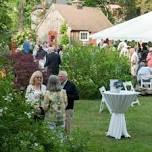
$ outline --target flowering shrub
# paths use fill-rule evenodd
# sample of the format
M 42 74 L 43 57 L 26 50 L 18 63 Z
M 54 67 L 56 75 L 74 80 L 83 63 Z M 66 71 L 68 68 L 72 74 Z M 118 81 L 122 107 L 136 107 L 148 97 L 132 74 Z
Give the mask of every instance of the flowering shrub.
M 12 39 L 15 41 L 16 41 L 17 45 L 18 46 L 22 45 L 24 41 L 26 38 L 27 36 L 31 41 L 35 42 L 36 38 L 35 32 L 30 29 L 27 28 L 26 30 L 25 28 L 23 32 L 18 32 L 15 34 L 14 35 Z
M 117 51 L 113 51 L 109 48 L 102 49 L 94 47 L 89 46 L 85 46 L 77 45 L 75 46 L 70 48 L 64 52 L 63 61 L 63 69 L 67 70 L 69 76 L 71 80 L 73 80 L 77 85 L 80 91 L 80 94 L 81 98 L 85 98 L 89 99 L 92 98 L 96 98 L 100 95 L 98 89 L 98 88 L 102 86 L 109 87 L 109 83 L 110 79 L 129 80 L 131 79 L 130 70 L 130 65 L 127 58 L 123 57 L 119 58 L 119 54 Z
M 0 70 L 0 79 L 7 77 L 6 76 L 6 70 L 7 69 L 3 68 L 1 69 Z
M 15 81 L 14 83 L 16 88 L 23 90 L 26 88 L 29 83 L 29 80 L 33 72 L 36 72 L 34 71 L 38 70 L 38 64 L 34 62 L 33 58 L 31 54 L 27 55 L 23 54 L 19 52 L 20 53 L 13 54 L 10 56 L 10 60 L 11 59 L 13 63 L 13 67 L 15 76 Z
M 11 151 L 12 152 L 19 152 L 17 151 L 26 152 L 28 151 L 33 152 L 62 152 L 77 151 L 87 152 L 87 140 L 83 141 L 80 139 L 85 139 L 78 136 L 72 136 L 68 138 L 63 136 L 63 137 L 59 136 L 58 132 L 50 130 L 46 124 L 42 122 L 44 121 L 39 122 L 35 122 L 33 119 L 33 111 L 30 106 L 26 102 L 22 95 L 10 89 L 12 91 L 7 94 L 5 92 L 0 98 L 0 131 L 1 136 L 0 137 L 0 151 L 7 152 Z M 0 90 L 2 89 L 1 87 Z
M 86 142 L 88 141 L 82 141 L 81 138 L 78 138 L 74 136 L 68 138 L 63 136 L 63 137 L 59 136 L 59 134 L 55 131 L 50 130 L 46 124 L 42 121 L 38 122 L 35 122 L 33 118 L 33 110 L 30 105 L 26 102 L 22 92 L 13 89 L 13 83 L 12 83 L 14 76 L 13 76 L 11 71 L 7 71 L 7 75 L 4 79 L 0 79 L 0 151 L 3 152 L 70 152 L 74 151 L 87 152 L 87 147 Z M 1 63 L 0 62 L 0 66 L 4 66 L 6 65 L 1 65 L 3 63 Z M 10 66 L 9 63 L 5 62 L 6 63 Z

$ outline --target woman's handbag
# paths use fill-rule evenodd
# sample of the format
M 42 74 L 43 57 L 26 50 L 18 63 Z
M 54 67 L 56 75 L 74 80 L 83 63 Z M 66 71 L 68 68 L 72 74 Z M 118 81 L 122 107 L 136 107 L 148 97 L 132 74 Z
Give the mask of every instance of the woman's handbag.
M 40 108 L 36 110 L 34 114 L 34 120 L 44 120 L 45 116 L 45 112 L 43 108 L 42 107 L 38 107 Z

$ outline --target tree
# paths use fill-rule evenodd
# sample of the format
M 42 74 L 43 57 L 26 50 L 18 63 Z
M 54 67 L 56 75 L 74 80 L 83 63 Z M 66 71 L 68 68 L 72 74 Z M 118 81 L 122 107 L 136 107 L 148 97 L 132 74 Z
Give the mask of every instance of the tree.
M 26 4 L 26 0 L 20 0 L 18 6 L 18 11 L 19 9 L 18 14 L 18 29 L 19 31 L 23 31 L 24 27 L 24 9 Z
M 0 3 L 0 49 L 4 48 L 5 44 L 6 45 L 10 38 L 11 33 L 10 28 L 11 30 L 12 21 L 8 14 L 9 14 L 8 12 L 10 9 L 8 5 L 9 0 L 1 0 Z
M 101 9 L 103 12 L 113 24 L 114 20 L 114 17 L 113 19 L 112 15 L 107 6 L 110 2 L 107 0 L 108 1 L 102 0 L 93 0 L 95 1 L 89 0 L 83 0 L 84 5 L 86 6 L 97 7 L 101 8 Z
M 89 0 L 83 0 L 84 4 L 84 5 L 89 6 L 96 7 L 100 7 L 103 12 L 108 18 L 111 21 L 113 21 L 113 19 L 112 15 L 107 6 L 109 4 L 116 3 L 121 5 L 122 7 L 122 11 L 123 9 L 124 16 L 126 16 L 126 20 L 130 19 L 137 16 L 136 1 L 138 0 L 93 0 L 95 1 Z
M 61 35 L 60 40 L 60 44 L 63 45 L 67 45 L 69 42 L 69 38 L 67 34 L 67 32 L 68 28 L 66 23 L 63 23 L 60 28 L 60 33 Z
M 18 16 L 19 20 L 18 21 L 18 26 L 19 24 L 18 29 L 19 31 L 23 31 L 24 27 L 29 28 L 31 27 L 31 14 L 34 7 L 36 7 L 36 5 L 41 4 L 41 5 L 43 9 L 43 14 L 47 13 L 46 12 L 46 0 L 17 0 L 18 2 L 17 6 L 18 8 Z
M 136 7 L 140 9 L 140 13 L 142 14 L 149 11 L 152 11 L 152 4 L 151 0 L 136 0 Z
M 137 16 L 136 2 L 136 0 L 125 0 L 124 2 L 124 6 L 123 4 L 125 10 L 127 11 L 125 13 L 126 19 L 127 20 L 131 19 Z

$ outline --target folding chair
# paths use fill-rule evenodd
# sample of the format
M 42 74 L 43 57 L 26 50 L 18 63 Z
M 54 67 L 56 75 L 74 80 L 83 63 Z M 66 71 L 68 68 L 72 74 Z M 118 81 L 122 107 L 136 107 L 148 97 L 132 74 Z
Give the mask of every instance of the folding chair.
M 141 86 L 142 88 L 147 87 L 150 89 L 152 89 L 152 79 L 148 78 L 150 79 L 147 79 L 141 78 L 140 83 L 141 81 Z
M 102 96 L 101 103 L 100 104 L 99 113 L 101 113 L 102 112 L 104 108 L 104 105 L 105 103 L 111 115 L 111 110 L 108 104 L 107 104 L 105 99 L 103 95 L 103 92 L 107 91 L 106 90 L 104 86 L 103 86 L 99 88 L 100 93 Z
M 127 82 L 123 82 L 124 89 L 127 91 L 135 91 L 134 87 L 133 86 L 131 81 L 125 81 Z M 140 104 L 140 103 L 138 99 L 138 97 L 135 102 L 134 100 L 131 104 L 132 108 L 134 105 L 135 104 L 141 105 Z

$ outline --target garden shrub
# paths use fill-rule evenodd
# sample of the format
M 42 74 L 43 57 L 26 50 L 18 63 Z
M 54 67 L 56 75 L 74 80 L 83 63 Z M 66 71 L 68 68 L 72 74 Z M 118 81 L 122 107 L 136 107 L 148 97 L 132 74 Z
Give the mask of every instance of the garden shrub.
M 0 130 L 0 151 L 7 152 L 28 152 L 26 151 L 33 152 L 64 152 L 75 151 L 72 149 L 79 149 L 80 152 L 85 152 L 87 140 L 82 142 L 81 138 L 79 139 L 78 139 L 73 136 L 72 136 L 67 139 L 66 138 L 61 139 L 56 132 L 50 130 L 45 123 L 41 122 L 35 122 L 32 118 L 32 112 L 33 114 L 31 107 L 26 103 L 24 97 L 23 99 L 22 95 L 17 92 L 9 92 L 8 95 L 4 94 L 0 98 Z
M 21 53 L 22 52 L 17 52 L 19 53 L 12 54 L 10 57 L 10 58 L 12 61 L 13 67 L 15 78 L 14 83 L 16 88 L 23 90 L 26 88 L 29 83 L 30 78 L 33 72 L 36 72 L 34 71 L 38 70 L 38 64 L 36 62 L 35 63 L 31 54 L 26 55 Z
M 22 46 L 24 42 L 24 41 L 26 38 L 26 36 L 29 40 L 30 38 L 30 41 L 35 42 L 36 38 L 35 32 L 30 29 L 27 28 L 26 30 L 25 28 L 23 32 L 18 32 L 14 35 L 12 39 L 16 42 L 18 47 Z
M 81 98 L 90 99 L 99 97 L 99 93 L 98 88 L 102 86 L 103 85 L 108 88 L 109 86 L 109 80 L 112 79 L 119 79 L 123 81 L 126 80 L 130 80 L 131 76 L 129 70 L 130 72 L 130 65 L 128 59 L 125 57 L 119 57 L 119 53 L 117 51 L 113 51 L 109 48 L 102 49 L 90 46 L 85 46 L 77 45 L 65 50 L 63 58 L 63 64 L 62 68 L 66 70 L 67 71 L 70 78 L 72 80 L 75 82 L 79 89 Z
M 69 38 L 67 34 L 68 27 L 66 23 L 63 23 L 60 28 L 60 35 L 61 33 L 60 41 L 60 45 L 67 46 L 65 45 L 69 44 Z
M 80 136 L 71 136 L 67 138 L 66 139 L 66 135 L 63 139 L 61 138 L 60 138 L 56 132 L 50 130 L 45 123 L 41 122 L 35 122 L 32 118 L 32 111 L 30 107 L 30 106 L 25 103 L 25 99 L 20 95 L 12 92 L 7 95 L 0 98 L 0 131 L 1 136 L 0 137 L 0 151 L 7 152 L 19 152 L 17 151 L 24 152 L 62 152 L 67 152 L 71 151 L 76 152 L 78 151 L 83 152 L 87 152 L 87 140 L 82 140 L 82 136 L 83 134 Z
M 43 121 L 37 122 L 34 121 L 32 115 L 33 117 L 33 110 L 30 105 L 26 102 L 24 97 L 22 93 L 18 90 L 14 90 L 13 85 L 13 81 L 14 77 L 12 72 L 10 71 L 12 70 L 10 62 L 9 63 L 6 57 L 4 61 L 0 61 L 0 67 L 6 67 L 6 63 L 9 69 L 5 78 L 0 79 L 0 136 L 0 151 L 3 152 L 73 152 L 71 151 L 76 152 L 77 148 L 81 152 L 87 152 L 87 140 L 81 140 L 81 135 L 80 137 L 78 133 L 76 133 L 77 136 L 73 135 L 67 138 L 68 137 L 61 138 L 55 131 L 51 131 L 48 127 Z M 20 54 L 18 54 L 18 56 L 23 56 Z M 21 58 L 24 60 L 26 59 Z

